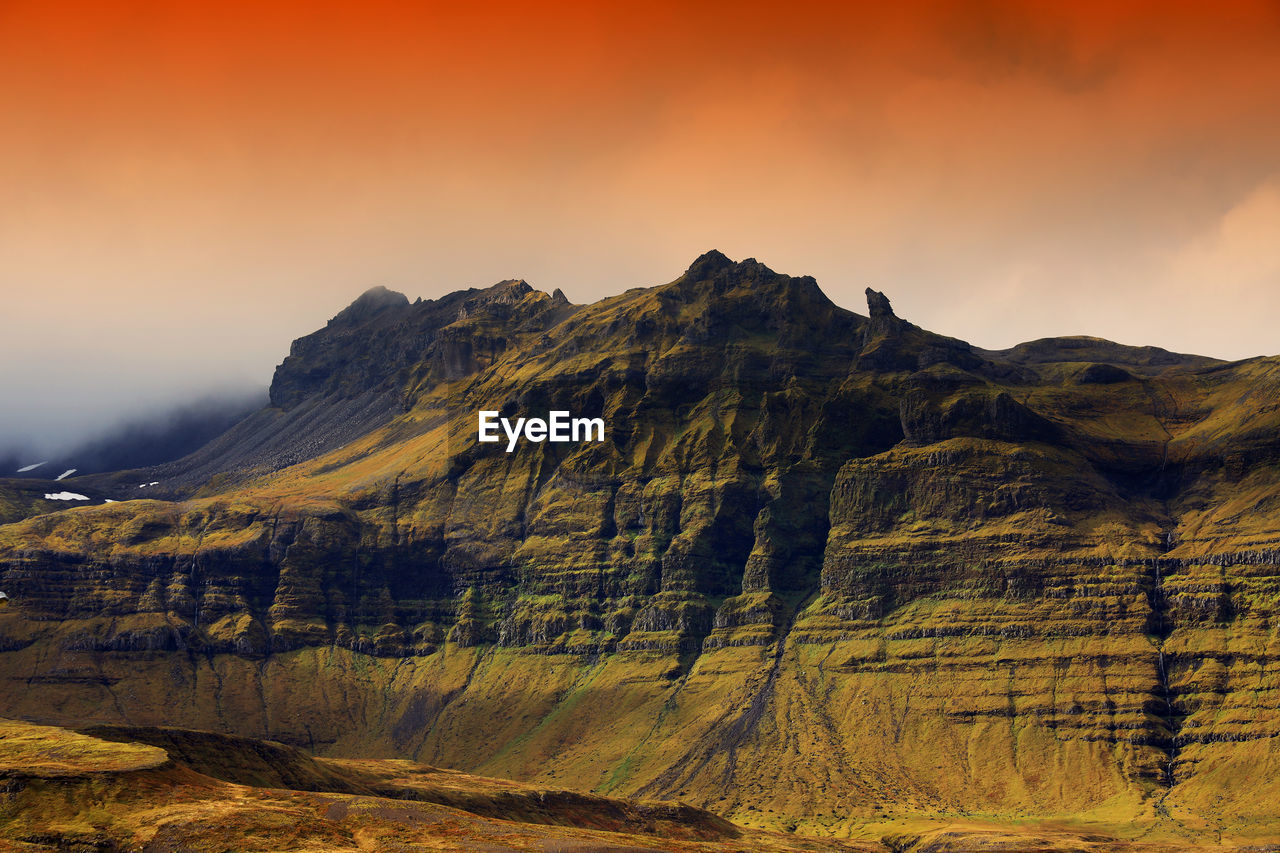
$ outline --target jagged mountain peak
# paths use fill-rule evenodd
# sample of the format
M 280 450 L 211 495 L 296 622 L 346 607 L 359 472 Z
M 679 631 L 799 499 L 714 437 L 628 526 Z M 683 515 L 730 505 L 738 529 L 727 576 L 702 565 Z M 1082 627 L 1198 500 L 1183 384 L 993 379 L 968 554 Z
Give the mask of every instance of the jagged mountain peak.
M 682 279 L 693 282 L 714 281 L 719 279 L 740 280 L 747 278 L 764 278 L 780 275 L 754 258 L 748 258 L 736 262 L 717 250 L 713 249 L 697 257 L 690 265 Z
M 777 272 L 752 257 L 735 262 L 717 250 L 712 250 L 698 257 L 678 280 L 655 290 L 661 299 L 699 307 L 705 311 L 721 316 L 744 310 L 748 312 L 763 312 L 771 316 L 774 326 L 786 326 L 795 321 L 807 322 L 817 315 L 829 316 L 842 315 L 855 316 L 831 302 L 812 276 L 792 276 Z
M 711 249 L 694 260 L 686 270 L 685 277 L 697 280 L 709 277 L 722 269 L 733 266 L 734 262 L 719 250 Z
M 387 310 L 409 307 L 410 302 L 403 293 L 378 285 L 368 289 L 349 305 L 329 321 L 329 326 L 342 325 L 355 325 Z
M 488 299 L 514 301 L 536 290 L 523 279 L 508 279 L 499 282 L 481 291 L 484 297 Z
M 886 295 L 867 286 L 865 291 L 868 307 L 869 315 L 872 319 L 883 317 L 896 317 L 894 313 L 889 300 Z

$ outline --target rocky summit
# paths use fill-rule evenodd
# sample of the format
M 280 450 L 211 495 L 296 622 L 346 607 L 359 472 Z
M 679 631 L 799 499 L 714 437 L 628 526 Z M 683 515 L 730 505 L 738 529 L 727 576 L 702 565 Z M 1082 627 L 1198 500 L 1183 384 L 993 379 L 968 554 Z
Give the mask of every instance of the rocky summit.
M 275 741 L 331 759 L 410 759 L 427 765 L 616 797 L 679 800 L 744 826 L 874 841 L 878 849 L 1160 849 L 1261 845 L 1280 833 L 1280 358 L 1225 362 L 1082 337 L 1045 339 L 994 352 L 916 327 L 868 288 L 868 317 L 834 305 L 813 281 L 709 251 L 675 281 L 580 306 L 516 280 L 420 302 L 376 288 L 292 348 L 276 372 L 267 405 L 191 456 L 152 469 L 69 479 L 57 484 L 89 498 L 76 507 L 42 498 L 38 480 L 0 481 L 0 715 L 55 726 L 172 726 Z M 560 411 L 605 422 L 605 441 L 477 441 L 479 411 L 514 420 Z

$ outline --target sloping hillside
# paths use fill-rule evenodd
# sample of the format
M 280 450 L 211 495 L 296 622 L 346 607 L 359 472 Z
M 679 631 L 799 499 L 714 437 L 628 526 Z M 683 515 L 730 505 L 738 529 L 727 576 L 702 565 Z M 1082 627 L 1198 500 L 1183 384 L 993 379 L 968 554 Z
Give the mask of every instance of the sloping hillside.
M 1112 837 L 1253 842 L 1277 821 L 1275 612 L 1280 529 L 1280 361 L 1264 357 L 1231 364 L 1091 339 L 1051 339 L 991 353 L 896 318 L 886 297 L 868 290 L 868 317 L 832 305 L 815 283 L 710 252 L 674 282 L 577 307 L 516 281 L 413 305 L 393 294 L 367 294 L 323 330 L 298 342 L 276 375 L 271 405 L 177 467 L 161 497 L 61 510 L 0 526 L 0 585 L 13 599 L 0 613 L 0 712 L 45 720 L 181 726 L 273 739 L 335 757 L 400 757 L 543 785 L 686 801 L 744 824 L 877 839 L 897 820 L 1049 821 Z M 605 442 L 477 442 L 480 409 L 516 419 L 561 410 L 607 423 Z M 384 401 L 375 418 L 353 413 L 370 394 Z M 296 435 L 296 456 L 276 453 Z

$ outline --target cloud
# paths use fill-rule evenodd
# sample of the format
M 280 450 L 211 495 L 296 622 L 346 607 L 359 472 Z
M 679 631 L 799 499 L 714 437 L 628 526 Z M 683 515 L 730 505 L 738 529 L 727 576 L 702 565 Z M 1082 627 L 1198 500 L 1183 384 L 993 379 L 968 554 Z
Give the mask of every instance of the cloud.
M 1227 354 L 1233 357 L 1280 353 L 1280 336 L 1273 321 L 1280 306 L 1280 208 L 1280 173 L 1254 188 L 1223 213 L 1214 223 L 1166 255 L 1160 277 L 1166 284 L 1170 297 L 1189 305 L 1203 305 L 1204 322 L 1211 326 L 1203 332 L 1226 341 L 1260 341 L 1271 343 L 1265 350 L 1235 348 Z
M 961 66 L 981 82 L 992 82 L 1025 77 L 1066 93 L 1079 93 L 1102 88 L 1121 67 L 1123 39 L 1110 39 L 1100 44 L 1081 38 L 1078 17 L 1074 21 L 1067 10 L 1046 4 L 1017 3 L 1006 0 L 968 0 L 947 5 L 938 18 L 938 32 Z
M 1258 186 L 1224 213 L 1214 224 L 1171 255 L 1168 262 L 1170 280 L 1185 288 L 1210 290 L 1234 298 L 1248 297 L 1255 298 L 1280 291 L 1280 209 L 1280 173 Z
M 175 5 L 162 14 L 123 17 L 87 1 L 49 3 L 0 1 L 0 67 L 25 85 L 0 88 L 1 112 L 24 131 L 0 141 L 0 180 L 10 202 L 0 210 L 0 260 L 9 322 L 0 342 L 0 444 L 27 437 L 64 448 L 101 425 L 218 387 L 265 385 L 291 339 L 310 332 L 372 283 L 427 297 L 518 276 L 582 302 L 670 279 L 711 245 L 792 273 L 811 273 L 837 302 L 859 309 L 866 284 L 888 292 L 911 320 L 991 347 L 1050 333 L 1090 333 L 1214 354 L 1254 354 L 1275 336 L 1194 294 L 1215 276 L 1253 294 L 1267 277 L 1265 248 L 1249 229 L 1267 221 L 1265 195 L 1250 202 L 1280 150 L 1278 4 L 1243 1 L 1212 9 L 1156 2 L 981 3 L 934 0 L 893 4 L 523 4 L 468 6 L 375 0 L 358 13 L 326 3 L 293 17 L 268 4 Z

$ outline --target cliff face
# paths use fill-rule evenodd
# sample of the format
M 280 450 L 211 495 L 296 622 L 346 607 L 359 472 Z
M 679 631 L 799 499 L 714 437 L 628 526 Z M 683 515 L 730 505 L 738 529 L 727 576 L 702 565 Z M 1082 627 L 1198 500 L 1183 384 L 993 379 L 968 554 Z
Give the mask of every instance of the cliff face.
M 814 283 L 710 252 L 673 283 L 577 307 L 516 281 L 412 305 L 397 294 L 373 291 L 292 349 L 273 382 L 270 407 L 182 464 L 167 496 L 54 512 L 0 527 L 0 677 L 0 715 L 152 725 L 165 723 L 272 738 L 340 755 L 404 755 L 435 764 L 623 794 L 679 798 L 749 823 L 847 833 L 882 816 L 960 812 L 997 817 L 1075 815 L 1106 823 L 1145 819 L 1190 832 L 1241 832 L 1275 812 L 1274 773 L 1239 792 L 1237 774 L 1272 767 L 1279 722 L 1273 621 L 1280 558 L 1280 361 L 1265 358 L 1230 364 L 1090 339 L 1054 339 L 988 353 L 898 319 L 884 295 L 868 291 L 869 318 L 833 306 Z M 516 417 L 564 410 L 608 424 L 604 443 L 477 443 L 479 409 Z M 299 428 L 263 432 L 266 420 Z

